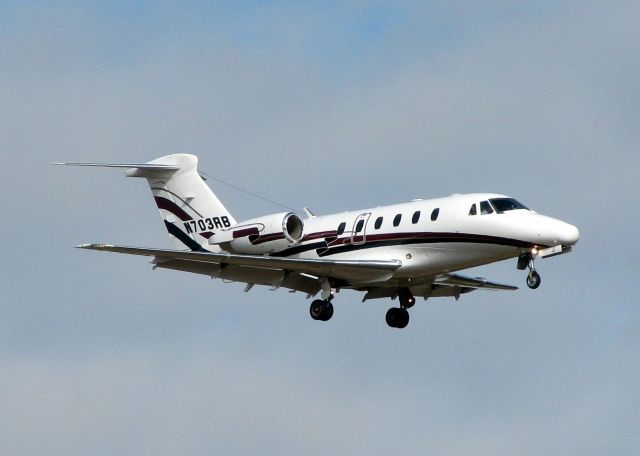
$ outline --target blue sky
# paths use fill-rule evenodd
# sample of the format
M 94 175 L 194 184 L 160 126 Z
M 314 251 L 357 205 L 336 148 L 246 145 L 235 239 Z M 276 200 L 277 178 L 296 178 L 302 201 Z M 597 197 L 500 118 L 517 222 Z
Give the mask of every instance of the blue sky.
M 640 400 L 638 353 L 637 259 L 639 139 L 639 7 L 634 3 L 552 2 L 457 2 L 315 2 L 141 3 L 5 2 L 0 8 L 0 132 L 3 258 L 0 279 L 0 454 L 376 454 L 637 455 Z M 581 228 L 581 240 L 573 254 L 540 262 L 543 285 L 534 292 L 524 287 L 524 275 L 509 261 L 472 272 L 523 288 L 513 293 L 472 293 L 457 301 L 440 298 L 417 303 L 406 331 L 391 331 L 383 321 L 389 301 L 360 302 L 360 295 L 345 290 L 335 299 L 336 316 L 325 325 L 310 320 L 305 296 L 258 288 L 245 295 L 242 286 L 171 271 L 154 271 L 144 259 L 74 250 L 76 243 L 98 242 L 171 247 L 145 184 L 114 172 L 50 167 L 49 161 L 143 161 L 174 152 L 196 153 L 205 172 L 293 207 L 308 206 L 320 214 L 463 192 L 492 191 L 513 195 L 537 211 L 567 220 Z M 282 209 L 210 181 L 236 218 L 245 219 Z

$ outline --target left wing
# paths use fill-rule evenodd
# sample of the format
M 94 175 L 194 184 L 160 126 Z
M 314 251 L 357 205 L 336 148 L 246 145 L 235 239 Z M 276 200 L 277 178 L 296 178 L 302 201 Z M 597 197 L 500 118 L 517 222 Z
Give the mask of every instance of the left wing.
M 324 259 L 296 259 L 251 255 L 142 248 L 101 244 L 82 244 L 79 248 L 154 257 L 153 263 L 158 267 L 194 272 L 247 283 L 267 284 L 277 287 L 281 286 L 314 294 L 320 289 L 319 277 L 329 277 L 357 283 L 376 282 L 388 280 L 401 265 L 400 260 L 384 261 L 328 260 Z

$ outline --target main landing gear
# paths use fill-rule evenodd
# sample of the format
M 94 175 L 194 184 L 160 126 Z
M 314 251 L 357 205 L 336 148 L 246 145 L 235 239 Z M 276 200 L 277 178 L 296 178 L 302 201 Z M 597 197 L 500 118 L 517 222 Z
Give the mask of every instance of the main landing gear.
M 400 306 L 389 309 L 386 315 L 386 321 L 389 326 L 393 328 L 404 328 L 408 325 L 410 318 L 409 313 L 407 309 L 411 308 L 415 303 L 415 298 L 408 288 L 403 288 L 399 290 L 398 295 Z M 312 302 L 310 306 L 309 312 L 312 319 L 320 321 L 329 321 L 333 315 L 334 309 L 331 301 L 333 294 L 328 299 L 317 299 Z
M 408 325 L 410 318 L 407 309 L 411 307 L 415 304 L 415 298 L 407 287 L 400 290 L 398 296 L 400 303 L 400 308 L 393 308 L 389 309 L 386 315 L 386 322 L 391 327 L 400 329 L 404 328 Z
M 531 289 L 536 289 L 540 286 L 541 282 L 541 278 L 535 269 L 534 264 L 534 255 L 531 253 L 526 253 L 519 256 L 517 266 L 519 270 L 530 269 L 526 279 L 527 286 Z
M 333 316 L 334 310 L 333 306 L 329 299 L 323 300 L 318 299 L 313 301 L 310 306 L 310 315 L 314 320 L 327 321 Z

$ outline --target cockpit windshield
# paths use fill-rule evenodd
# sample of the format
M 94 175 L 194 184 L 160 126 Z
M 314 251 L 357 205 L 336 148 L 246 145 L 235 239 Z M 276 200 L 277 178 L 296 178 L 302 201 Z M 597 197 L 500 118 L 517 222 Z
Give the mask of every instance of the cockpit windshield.
M 529 210 L 528 208 L 516 200 L 512 198 L 494 198 L 489 200 L 498 215 L 507 211 L 520 209 Z

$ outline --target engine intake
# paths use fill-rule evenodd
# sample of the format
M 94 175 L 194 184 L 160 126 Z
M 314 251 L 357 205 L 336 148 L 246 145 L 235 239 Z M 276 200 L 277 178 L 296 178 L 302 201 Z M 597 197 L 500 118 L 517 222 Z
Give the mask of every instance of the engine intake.
M 284 236 L 292 243 L 297 243 L 301 241 L 303 237 L 304 228 L 304 224 L 302 220 L 299 216 L 294 213 L 289 213 L 284 217 L 282 225 Z

